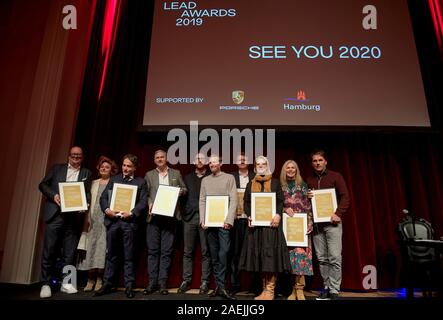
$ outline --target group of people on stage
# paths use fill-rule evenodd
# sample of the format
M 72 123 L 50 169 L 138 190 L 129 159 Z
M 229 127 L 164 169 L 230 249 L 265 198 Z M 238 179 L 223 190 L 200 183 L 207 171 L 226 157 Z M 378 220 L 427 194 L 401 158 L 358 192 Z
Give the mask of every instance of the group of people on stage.
M 191 288 L 195 246 L 198 237 L 201 250 L 201 277 L 199 293 L 235 300 L 235 295 L 240 289 L 240 273 L 245 270 L 251 277 L 251 284 L 258 283 L 259 291 L 256 300 L 274 300 L 277 277 L 280 273 L 293 274 L 292 292 L 287 300 L 304 300 L 305 277 L 313 274 L 312 241 L 314 246 L 324 287 L 317 300 L 337 299 L 340 290 L 342 257 L 342 217 L 349 207 L 350 199 L 344 179 L 340 173 L 327 169 L 327 157 L 323 150 L 316 150 L 311 155 L 313 173 L 304 181 L 295 160 L 287 160 L 283 165 L 278 179 L 273 178 L 268 159 L 263 156 L 256 157 L 253 170 L 249 169 L 248 158 L 242 153 L 237 158 L 237 170 L 229 174 L 221 171 L 222 163 L 219 155 L 211 155 L 208 160 L 201 152 L 195 156 L 194 170 L 183 178 L 179 171 L 168 166 L 167 153 L 158 149 L 154 154 L 155 169 L 148 171 L 144 178 L 134 176 L 139 165 L 137 156 L 129 153 L 122 158 L 121 174 L 114 160 L 104 156 L 100 157 L 97 166 L 98 178 L 92 181 L 92 172 L 81 166 L 84 156 L 81 148 L 75 146 L 69 150 L 68 163 L 54 165 L 38 186 L 47 200 L 44 210 L 45 230 L 41 269 L 43 285 L 40 292 L 40 298 L 49 298 L 52 294 L 57 258 L 61 252 L 62 265 L 76 265 L 78 269 L 88 271 L 88 280 L 83 291 L 94 291 L 94 296 L 100 296 L 111 292 L 119 284 L 119 266 L 123 264 L 125 292 L 127 298 L 135 297 L 135 266 L 134 259 L 137 231 L 144 218 L 146 223 L 147 264 L 149 283 L 143 293 L 147 295 L 157 292 L 164 295 L 169 293 L 167 285 L 174 247 L 177 224 L 177 220 L 181 220 L 183 228 L 183 279 L 176 293 L 183 294 Z M 59 182 L 84 182 L 89 210 L 82 212 L 61 212 Z M 288 247 L 282 227 L 282 215 L 294 216 L 300 213 L 308 214 L 308 247 Z M 311 200 L 315 189 L 335 188 L 338 207 L 328 223 L 313 223 Z M 276 211 L 269 226 L 253 226 L 251 222 L 251 195 L 259 192 L 276 193 Z M 178 203 L 173 217 L 153 214 L 152 209 L 160 185 L 180 187 Z M 213 195 L 229 197 L 228 213 L 222 227 L 209 227 L 205 225 L 206 198 Z M 115 183 L 135 186 L 137 191 L 134 208 L 128 212 L 112 211 L 110 203 Z M 70 294 L 76 293 L 77 289 L 73 284 L 63 282 L 59 291 Z M 238 209 L 238 189 L 244 189 L 243 211 Z M 215 279 L 216 287 L 209 293 L 210 273 Z M 77 248 L 84 253 L 80 259 L 76 259 Z M 225 276 L 230 272 L 230 282 Z

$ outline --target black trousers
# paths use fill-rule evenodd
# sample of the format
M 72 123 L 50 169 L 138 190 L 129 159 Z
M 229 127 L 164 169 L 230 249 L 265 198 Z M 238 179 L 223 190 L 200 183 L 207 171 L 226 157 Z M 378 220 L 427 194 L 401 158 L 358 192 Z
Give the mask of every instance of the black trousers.
M 166 288 L 167 284 L 169 271 L 171 264 L 174 245 L 174 241 L 176 226 L 176 219 L 171 217 L 157 216 L 153 216 L 151 221 L 147 224 L 146 237 L 148 252 L 147 262 L 148 268 L 148 273 L 150 286 L 155 286 L 160 285 L 161 288 Z
M 124 282 L 126 288 L 135 288 L 135 275 L 134 252 L 134 240 L 137 228 L 137 224 L 120 220 L 116 220 L 107 227 L 107 249 L 105 270 L 104 277 L 104 285 L 109 286 L 115 285 L 119 269 L 121 247 L 123 243 Z
M 79 238 L 80 228 L 80 220 L 84 218 L 84 213 L 70 212 L 72 213 L 58 213 L 50 220 L 46 222 L 41 267 L 41 278 L 44 283 L 49 284 L 51 277 L 56 277 L 56 263 L 61 249 L 61 256 L 62 268 L 67 265 L 71 265 L 75 266 L 75 256 Z
M 248 219 L 236 219 L 234 225 L 230 230 L 231 236 L 231 242 L 229 254 L 229 261 L 231 277 L 231 287 L 238 290 L 240 287 L 240 276 L 239 263 L 246 232 L 247 234 L 248 223 Z
M 194 252 L 196 245 L 196 239 L 199 238 L 200 245 L 202 258 L 201 265 L 202 270 L 201 277 L 201 282 L 205 281 L 209 281 L 210 274 L 211 270 L 211 260 L 210 253 L 207 241 L 207 234 L 206 230 L 202 229 L 199 222 L 199 215 L 198 214 L 189 221 L 183 221 L 184 246 L 183 253 L 183 280 L 191 283 L 193 271 Z

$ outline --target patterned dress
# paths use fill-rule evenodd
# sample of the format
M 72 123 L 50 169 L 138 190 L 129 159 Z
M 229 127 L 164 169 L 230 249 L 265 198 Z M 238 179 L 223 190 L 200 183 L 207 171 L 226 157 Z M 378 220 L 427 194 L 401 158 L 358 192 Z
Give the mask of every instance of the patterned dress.
M 288 185 L 287 190 L 283 190 L 284 196 L 284 208 L 291 208 L 295 212 L 308 213 L 308 224 L 312 222 L 312 211 L 310 202 L 307 196 L 308 188 L 307 184 L 303 181 L 301 185 L 295 185 L 295 181 L 288 181 Z M 292 274 L 299 275 L 313 275 L 312 256 L 312 240 L 310 234 L 308 237 L 308 247 L 289 247 L 289 257 L 291 265 Z
M 98 189 L 96 194 L 91 194 L 95 201 L 91 210 L 90 221 L 90 228 L 87 235 L 86 256 L 85 260 L 81 261 L 78 266 L 78 270 L 88 270 L 97 268 L 100 269 L 104 269 L 106 252 L 106 228 L 104 224 L 104 214 L 101 210 L 100 205 L 100 198 L 102 193 L 106 186 L 106 184 L 99 184 Z

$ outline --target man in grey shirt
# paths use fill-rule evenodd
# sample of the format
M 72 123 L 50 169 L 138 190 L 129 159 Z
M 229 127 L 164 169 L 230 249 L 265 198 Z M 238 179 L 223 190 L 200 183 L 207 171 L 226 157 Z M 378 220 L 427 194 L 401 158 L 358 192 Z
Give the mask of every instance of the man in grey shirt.
M 208 242 L 210 251 L 214 274 L 217 286 L 209 295 L 211 297 L 220 296 L 227 299 L 235 300 L 235 297 L 230 294 L 225 288 L 227 261 L 227 257 L 230 246 L 230 234 L 229 230 L 233 226 L 236 215 L 237 201 L 237 190 L 234 177 L 221 171 L 222 164 L 218 155 L 212 155 L 209 159 L 209 166 L 211 174 L 203 179 L 201 185 L 199 206 L 200 208 L 200 221 L 202 228 L 206 229 L 205 223 L 206 196 L 214 195 L 221 196 L 229 195 L 229 206 L 228 213 L 225 219 L 223 227 L 212 227 L 208 229 Z

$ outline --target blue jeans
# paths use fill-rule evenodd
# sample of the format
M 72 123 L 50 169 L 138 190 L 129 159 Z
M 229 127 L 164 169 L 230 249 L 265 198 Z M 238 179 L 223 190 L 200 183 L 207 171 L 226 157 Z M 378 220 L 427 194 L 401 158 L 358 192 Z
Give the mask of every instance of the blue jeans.
M 208 228 L 208 243 L 210 251 L 214 274 L 217 286 L 220 290 L 225 288 L 225 278 L 227 266 L 227 258 L 230 246 L 230 231 L 222 228 Z

